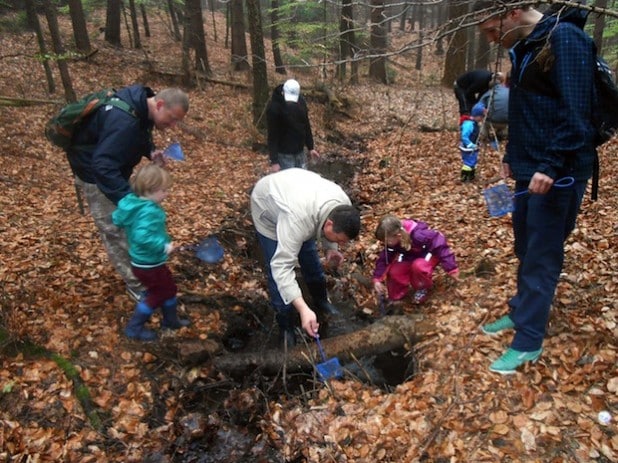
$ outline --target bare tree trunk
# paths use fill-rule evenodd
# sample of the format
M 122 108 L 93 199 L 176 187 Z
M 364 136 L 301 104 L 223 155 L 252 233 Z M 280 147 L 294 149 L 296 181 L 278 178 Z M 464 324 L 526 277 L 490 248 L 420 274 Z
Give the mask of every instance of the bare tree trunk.
M 48 86 L 48 92 L 53 94 L 56 90 L 55 83 L 49 62 L 47 49 L 41 27 L 37 13 L 34 4 L 34 0 L 25 0 L 26 11 L 29 23 L 34 30 L 36 35 L 39 48 L 43 60 L 42 60 Z
M 211 13 L 212 24 L 213 34 L 213 39 L 216 43 L 217 41 L 217 31 L 215 17 L 215 4 L 214 0 L 209 0 L 209 4 Z
M 142 2 L 140 2 L 139 5 L 141 13 L 144 29 L 144 33 L 147 38 L 151 36 L 149 26 L 147 14 L 145 4 Z
M 81 0 L 69 0 L 68 2 L 70 15 L 72 23 L 74 37 L 76 49 L 84 54 L 88 54 L 91 50 L 91 46 L 86 25 L 84 13 Z
M 466 49 L 466 31 L 463 29 L 458 29 L 452 36 L 446 55 L 442 84 L 451 87 L 456 78 L 465 71 Z M 453 20 L 462 16 L 467 12 L 467 0 L 452 0 L 449 5 L 449 19 Z
M 269 96 L 269 90 L 264 46 L 263 31 L 259 1 L 257 0 L 247 0 L 248 16 L 252 54 L 253 84 L 253 102 L 252 107 L 254 125 L 261 131 L 266 131 L 266 118 L 263 116 Z
M 105 41 L 116 47 L 121 47 L 121 38 L 120 34 L 121 18 L 121 0 L 107 0 L 107 8 L 105 34 Z
M 401 11 L 399 28 L 402 32 L 406 30 L 406 19 L 408 15 L 410 7 L 408 0 L 405 0 L 403 4 L 402 5 L 402 11 Z
M 125 25 L 126 30 L 129 37 L 129 42 L 130 46 L 134 43 L 133 41 L 132 34 L 132 30 L 129 24 L 129 22 L 127 16 L 127 12 L 125 7 L 121 0 L 121 11 L 123 19 L 124 19 Z
M 62 43 L 61 36 L 59 30 L 55 7 L 52 5 L 50 0 L 44 0 L 43 5 L 52 41 L 54 53 L 56 54 L 58 67 L 63 85 L 66 101 L 71 102 L 76 101 L 76 95 L 73 88 L 68 66 L 64 57 L 66 52 Z
M 202 9 L 200 0 L 186 0 L 185 4 L 186 12 L 190 20 L 190 45 L 195 49 L 195 68 L 202 70 L 207 76 L 211 75 L 211 69 L 209 63 L 206 45 Z
M 594 42 L 597 48 L 597 54 L 601 55 L 603 47 L 603 34 L 605 26 L 605 15 L 601 14 L 595 16 L 594 22 L 593 37 Z M 607 8 L 608 2 L 607 0 L 596 0 L 594 4 L 597 7 L 605 9 Z
M 475 68 L 480 69 L 487 69 L 490 64 L 489 62 L 491 50 L 487 41 L 484 34 L 479 34 L 477 42 L 477 50 L 475 60 Z
M 346 75 L 347 59 L 353 58 L 353 54 L 355 45 L 355 41 L 353 17 L 353 7 L 352 0 L 342 0 L 340 23 L 339 56 L 340 63 L 338 67 L 338 76 L 340 80 L 344 80 Z M 352 62 L 352 66 L 354 66 L 354 62 Z
M 182 48 L 182 61 L 181 65 L 183 70 L 183 84 L 187 87 L 193 85 L 193 73 L 190 64 L 190 40 L 191 28 L 189 14 L 185 13 L 183 16 L 183 25 Z M 170 13 L 173 17 L 174 12 L 170 10 Z
M 371 0 L 372 9 L 371 10 L 371 32 L 370 41 L 371 49 L 370 53 L 375 56 L 370 59 L 370 64 L 369 75 L 375 79 L 383 83 L 388 83 L 386 68 L 386 60 L 384 56 L 386 49 L 386 30 L 384 22 L 384 0 Z
M 419 46 L 417 50 L 417 54 L 416 58 L 415 69 L 420 71 L 422 68 L 422 60 L 423 44 L 425 21 L 425 12 L 423 2 L 423 0 L 419 0 L 418 11 L 419 32 L 418 41 Z
M 278 25 L 278 14 L 279 4 L 278 0 L 271 0 L 271 39 L 273 56 L 275 67 L 275 71 L 276 73 L 285 75 L 287 72 L 284 66 L 281 54 L 279 41 L 280 37 Z
M 250 69 L 250 65 L 248 59 L 248 54 L 246 42 L 245 20 L 244 15 L 243 0 L 231 0 L 230 6 L 231 24 L 231 33 L 232 37 L 231 44 L 231 62 L 234 71 L 244 71 Z
M 445 0 L 441 0 L 443 1 L 435 6 L 436 10 L 436 15 L 437 19 L 436 20 L 438 25 L 444 24 L 446 22 L 448 9 L 448 4 Z M 444 39 L 441 35 L 436 42 L 435 56 L 436 55 L 440 56 L 444 54 L 444 45 L 443 43 Z
M 138 49 L 142 47 L 141 42 L 138 23 L 137 16 L 137 11 L 135 3 L 135 0 L 129 0 L 129 6 L 131 17 L 131 21 L 133 32 L 134 39 L 133 44 L 134 48 Z
M 173 0 L 167 0 L 168 11 L 169 13 L 172 26 L 173 33 L 176 41 L 180 41 L 182 39 L 181 36 L 178 19 L 178 15 L 177 10 L 174 5 Z

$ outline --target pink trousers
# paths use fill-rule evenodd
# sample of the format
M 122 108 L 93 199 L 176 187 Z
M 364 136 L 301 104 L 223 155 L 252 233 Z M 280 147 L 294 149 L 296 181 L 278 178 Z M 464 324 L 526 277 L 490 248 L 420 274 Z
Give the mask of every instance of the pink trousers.
M 428 262 L 423 258 L 418 258 L 411 262 L 393 262 L 389 267 L 387 272 L 386 283 L 389 300 L 399 300 L 404 298 L 408 293 L 411 286 L 415 291 L 421 289 L 430 289 L 433 284 L 433 273 L 435 268 L 439 261 L 435 258 L 431 258 Z

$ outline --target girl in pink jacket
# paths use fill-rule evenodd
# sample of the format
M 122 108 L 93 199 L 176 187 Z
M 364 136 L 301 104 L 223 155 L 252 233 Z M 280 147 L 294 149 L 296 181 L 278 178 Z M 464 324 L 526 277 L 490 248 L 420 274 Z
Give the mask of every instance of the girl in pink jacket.
M 458 279 L 459 272 L 455 257 L 446 240 L 445 236 L 440 232 L 430 229 L 426 223 L 409 219 L 401 220 L 392 215 L 387 215 L 380 221 L 374 236 L 386 246 L 377 260 L 373 276 L 374 289 L 381 297 L 387 291 L 389 301 L 402 300 L 408 293 L 411 286 L 414 290 L 413 299 L 415 303 L 419 304 L 425 301 L 433 284 L 433 274 L 435 267 L 439 264 L 453 278 Z

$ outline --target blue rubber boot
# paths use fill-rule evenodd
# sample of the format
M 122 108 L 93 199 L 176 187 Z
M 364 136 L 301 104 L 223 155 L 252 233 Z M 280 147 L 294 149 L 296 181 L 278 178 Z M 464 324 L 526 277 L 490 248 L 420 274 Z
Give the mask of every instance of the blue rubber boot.
M 155 332 L 144 327 L 145 323 L 149 320 L 153 312 L 153 311 L 145 302 L 141 301 L 136 304 L 134 313 L 132 317 L 125 328 L 124 333 L 128 338 L 141 341 L 154 341 L 157 337 Z
M 174 297 L 167 300 L 161 305 L 163 317 L 161 323 L 161 327 L 168 329 L 176 330 L 190 325 L 190 321 L 183 319 L 179 319 L 177 313 L 177 299 L 178 298 Z

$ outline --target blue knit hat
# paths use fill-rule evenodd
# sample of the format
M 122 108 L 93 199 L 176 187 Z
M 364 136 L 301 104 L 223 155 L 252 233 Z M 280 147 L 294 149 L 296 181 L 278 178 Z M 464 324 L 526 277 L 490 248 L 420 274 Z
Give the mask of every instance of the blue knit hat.
M 484 116 L 485 107 L 482 103 L 478 103 L 473 106 L 473 107 L 471 111 L 471 116 L 473 117 L 480 116 Z

